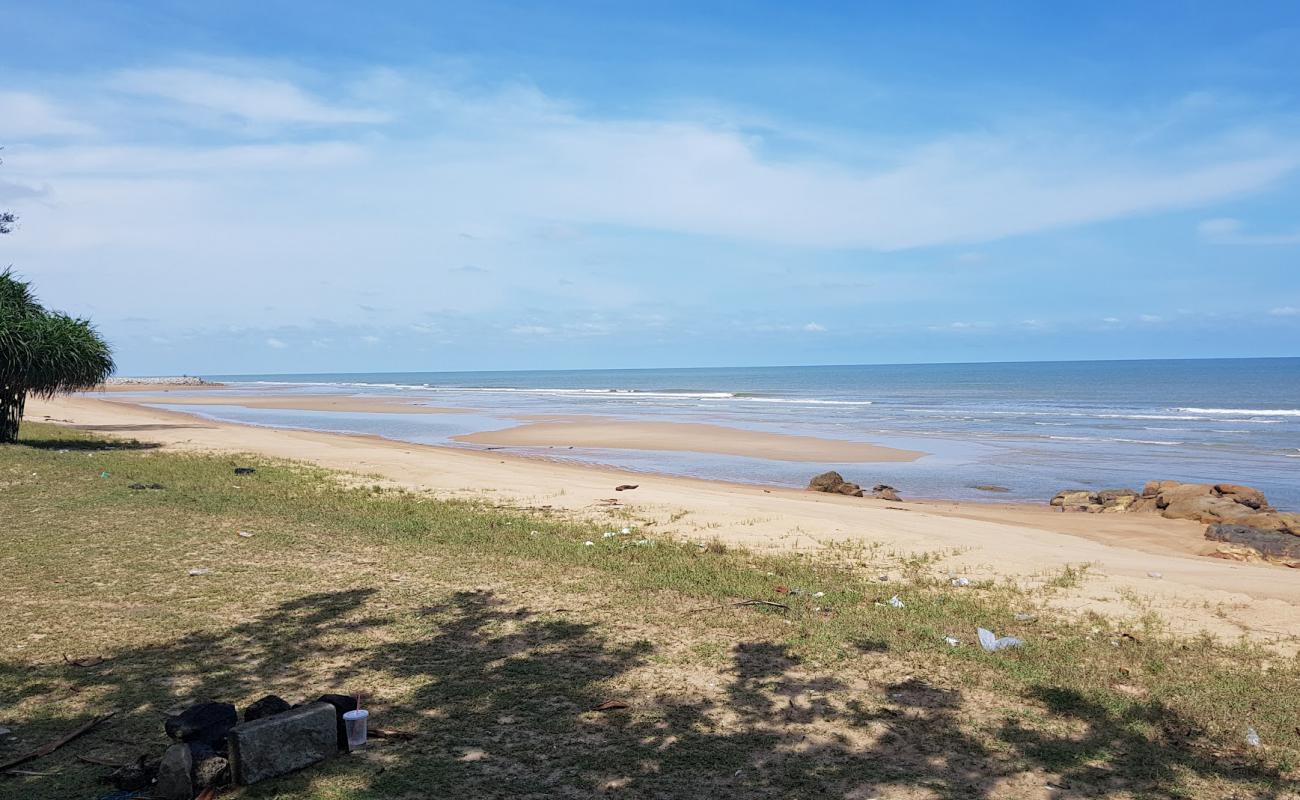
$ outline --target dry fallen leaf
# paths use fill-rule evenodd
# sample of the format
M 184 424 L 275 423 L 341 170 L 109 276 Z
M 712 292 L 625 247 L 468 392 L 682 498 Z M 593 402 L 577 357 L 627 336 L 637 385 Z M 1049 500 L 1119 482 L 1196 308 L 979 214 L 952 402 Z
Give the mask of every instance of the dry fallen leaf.
M 593 708 L 592 711 L 600 712 L 624 709 L 630 708 L 627 704 L 620 701 L 610 700 L 611 701 L 606 701 Z

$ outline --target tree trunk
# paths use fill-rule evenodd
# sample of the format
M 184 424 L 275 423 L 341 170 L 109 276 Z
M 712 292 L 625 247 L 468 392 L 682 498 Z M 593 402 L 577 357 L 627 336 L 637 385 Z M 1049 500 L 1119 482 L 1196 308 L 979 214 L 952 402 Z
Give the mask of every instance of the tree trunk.
M 10 386 L 0 386 L 0 444 L 17 442 L 19 428 L 25 405 L 26 391 L 20 387 Z

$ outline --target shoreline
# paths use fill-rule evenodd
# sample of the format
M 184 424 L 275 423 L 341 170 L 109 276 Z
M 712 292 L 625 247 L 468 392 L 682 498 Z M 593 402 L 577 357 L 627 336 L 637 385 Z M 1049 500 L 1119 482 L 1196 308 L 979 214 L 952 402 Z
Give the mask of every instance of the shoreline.
M 597 519 L 631 520 L 640 530 L 702 542 L 713 539 L 753 549 L 846 552 L 842 548 L 868 547 L 896 555 L 900 571 L 909 557 L 924 555 L 935 577 L 953 576 L 1043 584 L 1066 565 L 1089 565 L 1080 586 L 1062 590 L 1054 606 L 1074 614 L 1090 611 L 1135 621 L 1154 610 L 1176 631 L 1267 642 L 1285 651 L 1300 651 L 1300 584 L 1293 571 L 1274 565 L 1232 562 L 1204 557 L 1213 546 L 1203 538 L 1201 524 L 1144 515 L 1061 514 L 1046 506 L 958 501 L 895 502 L 830 495 L 802 490 L 651 474 L 502 453 L 406 443 L 376 437 L 242 425 L 102 398 L 81 396 L 29 403 L 28 418 L 72 425 L 86 431 L 153 441 L 169 449 L 252 453 L 307 462 L 449 498 L 460 498 Z M 638 484 L 637 490 L 614 492 L 615 485 Z

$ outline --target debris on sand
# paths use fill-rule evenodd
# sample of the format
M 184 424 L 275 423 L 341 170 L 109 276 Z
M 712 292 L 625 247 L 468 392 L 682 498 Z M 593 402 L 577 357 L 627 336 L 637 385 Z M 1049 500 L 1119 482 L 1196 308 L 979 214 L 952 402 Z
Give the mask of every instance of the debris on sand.
M 636 484 L 622 484 L 615 487 L 615 491 L 620 491 L 632 490 L 636 489 L 640 486 Z
M 1024 644 L 1023 640 L 1013 636 L 998 637 L 992 632 L 984 628 L 977 628 L 977 635 L 982 648 L 988 652 L 996 652 L 1005 649 L 1020 646 Z

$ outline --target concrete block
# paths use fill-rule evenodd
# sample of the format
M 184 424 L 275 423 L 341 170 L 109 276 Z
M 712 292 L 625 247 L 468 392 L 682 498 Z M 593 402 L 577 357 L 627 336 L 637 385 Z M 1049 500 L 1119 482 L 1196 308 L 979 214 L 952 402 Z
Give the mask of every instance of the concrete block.
M 235 726 L 230 732 L 228 740 L 233 781 L 239 784 L 250 784 L 295 771 L 328 758 L 338 752 L 335 708 L 327 703 L 318 702 Z

